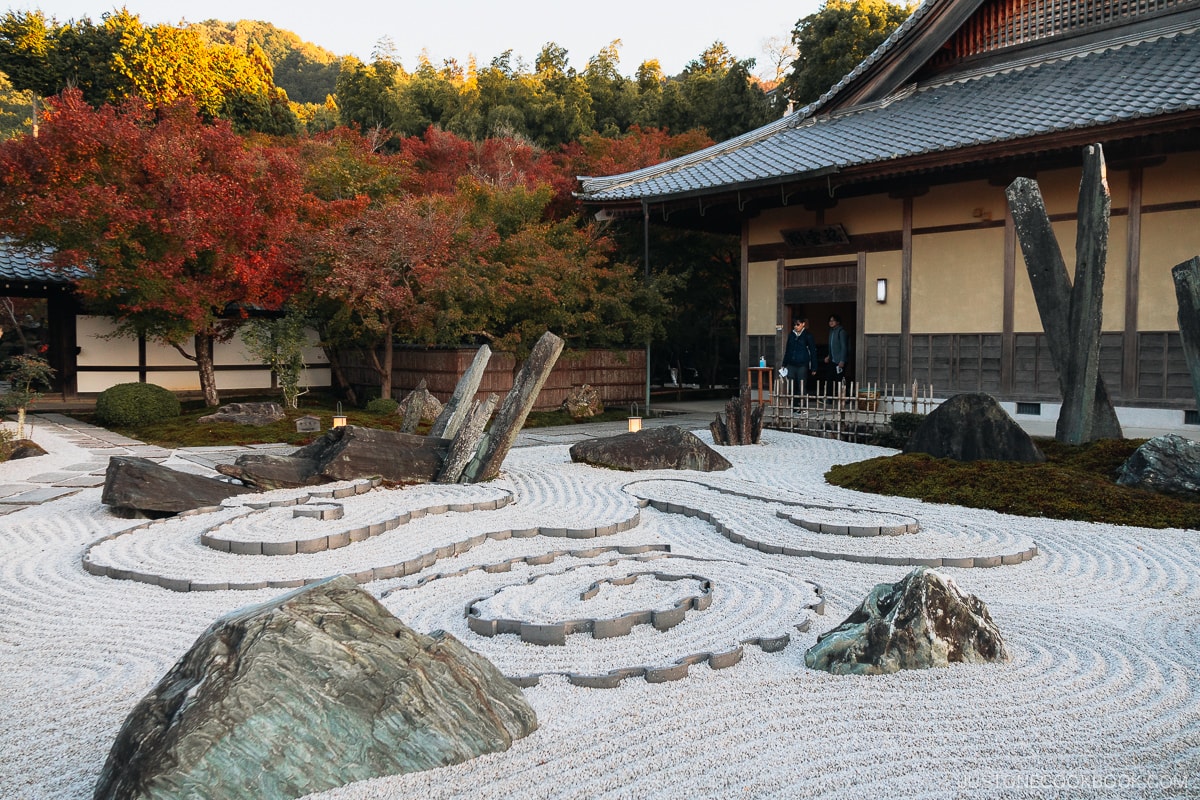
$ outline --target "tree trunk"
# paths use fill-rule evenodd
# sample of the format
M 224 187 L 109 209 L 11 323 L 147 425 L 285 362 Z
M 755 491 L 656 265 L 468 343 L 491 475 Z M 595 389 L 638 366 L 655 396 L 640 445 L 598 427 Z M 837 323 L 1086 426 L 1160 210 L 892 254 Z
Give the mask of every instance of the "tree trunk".
M 388 325 L 385 331 L 381 382 L 380 386 L 381 392 L 381 398 L 389 399 L 393 397 L 393 376 L 394 354 L 393 334 L 394 326 Z
M 213 361 L 214 337 L 212 333 L 197 333 L 194 340 L 195 344 L 195 355 L 202 393 L 207 407 L 218 407 L 220 403 Z
M 357 406 L 358 402 L 356 394 L 352 386 L 346 378 L 340 359 L 340 353 L 336 347 L 326 346 L 324 350 L 329 361 L 333 382 L 351 406 Z

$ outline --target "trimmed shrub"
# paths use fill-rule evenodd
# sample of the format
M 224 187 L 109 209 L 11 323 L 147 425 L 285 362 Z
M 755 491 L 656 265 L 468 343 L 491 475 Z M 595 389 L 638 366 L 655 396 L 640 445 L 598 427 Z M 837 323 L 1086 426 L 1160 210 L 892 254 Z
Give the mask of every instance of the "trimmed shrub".
M 387 398 L 376 398 L 369 401 L 366 406 L 366 411 L 373 414 L 384 415 L 392 414 L 396 413 L 399 403 L 395 399 Z
M 927 415 L 905 412 L 898 412 L 890 415 L 888 427 L 878 432 L 871 440 L 871 444 L 898 449 L 904 448 L 925 419 Z
M 98 424 L 122 427 L 135 427 L 163 421 L 180 416 L 181 408 L 179 400 L 172 392 L 155 384 L 143 383 L 123 383 L 111 387 L 100 394 L 96 404 L 95 419 Z

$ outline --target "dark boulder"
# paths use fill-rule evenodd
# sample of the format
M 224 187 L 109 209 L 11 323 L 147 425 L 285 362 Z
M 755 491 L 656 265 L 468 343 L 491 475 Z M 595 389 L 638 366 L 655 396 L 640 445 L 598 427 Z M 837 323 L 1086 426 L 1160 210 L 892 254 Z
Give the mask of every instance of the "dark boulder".
M 898 583 L 876 585 L 864 601 L 842 624 L 818 637 L 816 644 L 806 652 L 805 662 L 808 667 L 836 674 L 889 674 L 904 669 L 924 669 L 962 662 L 972 663 L 1007 662 L 1009 657 L 1000 634 L 982 601 L 974 595 L 964 595 L 951 579 L 927 567 L 917 567 Z
M 171 469 L 148 459 L 134 457 L 112 456 L 107 467 L 101 501 L 119 515 L 161 517 L 196 508 L 220 505 L 226 498 L 254 491 L 246 487 L 215 479 Z
M 226 800 L 291 798 L 378 776 L 413 772 L 458 763 L 485 753 L 501 751 L 537 728 L 536 715 L 520 691 L 489 662 L 443 631 L 428 636 L 412 631 L 344 575 L 292 592 L 266 603 L 237 610 L 216 621 L 128 716 L 115 740 L 96 787 L 95 799 L 220 797 Z
M 732 464 L 693 434 L 677 426 L 664 426 L 600 439 L 586 440 L 572 445 L 569 452 L 573 461 L 615 469 L 628 470 L 677 469 L 709 472 L 729 469 Z
M 930 413 L 914 433 L 902 452 L 909 453 L 926 453 L 934 457 L 966 461 L 990 460 L 1041 463 L 1046 459 L 1028 434 L 1008 415 L 994 398 L 987 394 L 973 393 L 951 397 Z
M 2 460 L 15 460 L 45 455 L 48 453 L 42 447 L 35 442 L 29 439 L 18 439 L 10 442 L 4 443 L 0 451 L 3 455 Z
M 1200 443 L 1175 434 L 1166 434 L 1146 441 L 1134 452 L 1118 470 L 1117 483 L 1122 486 L 1142 488 L 1161 493 L 1185 496 L 1194 496 L 1200 492 Z
M 252 485 L 264 488 L 294 487 L 377 476 L 389 481 L 400 483 L 426 483 L 434 481 L 446 457 L 450 444 L 449 440 L 357 426 L 345 426 L 332 429 L 310 444 L 299 449 L 291 455 L 268 458 L 253 454 L 239 456 L 233 465 L 219 465 L 218 471 Z
M 215 413 L 198 418 L 197 423 L 230 423 L 253 426 L 264 426 L 285 418 L 286 414 L 279 404 L 272 402 L 253 402 L 251 403 L 233 403 L 222 406 Z

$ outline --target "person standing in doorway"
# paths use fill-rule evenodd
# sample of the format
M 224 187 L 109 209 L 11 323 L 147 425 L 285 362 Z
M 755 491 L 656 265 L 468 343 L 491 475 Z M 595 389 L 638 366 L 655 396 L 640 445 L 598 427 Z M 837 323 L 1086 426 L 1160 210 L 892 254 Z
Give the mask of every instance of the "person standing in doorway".
M 807 328 L 808 322 L 807 318 L 802 317 L 794 320 L 792 332 L 789 336 L 783 360 L 783 366 L 787 368 L 788 376 L 794 383 L 795 398 L 792 405 L 798 404 L 798 398 L 814 380 L 817 363 L 815 341 L 812 334 Z
M 824 361 L 831 366 L 832 379 L 840 382 L 844 380 L 849 358 L 849 340 L 847 331 L 842 326 L 840 317 L 835 314 L 829 317 L 829 354 Z

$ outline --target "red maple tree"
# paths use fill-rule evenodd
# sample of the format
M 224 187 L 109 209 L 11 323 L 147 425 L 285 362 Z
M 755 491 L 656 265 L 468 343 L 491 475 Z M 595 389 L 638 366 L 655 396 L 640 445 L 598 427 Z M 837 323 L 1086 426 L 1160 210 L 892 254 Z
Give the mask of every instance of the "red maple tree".
M 83 267 L 89 275 L 78 282 L 78 291 L 95 309 L 114 318 L 122 332 L 140 335 L 171 345 L 196 364 L 206 404 L 219 404 L 212 358 L 213 342 L 231 333 L 229 319 L 256 308 L 277 309 L 297 286 L 295 234 L 312 208 L 312 198 L 304 193 L 300 171 L 286 149 L 240 138 L 226 122 L 205 123 L 188 101 L 152 110 L 136 99 L 119 106 L 90 107 L 75 90 L 50 101 L 38 137 L 16 138 L 0 144 L 0 231 L 21 244 L 54 247 L 54 263 L 61 268 Z M 184 349 L 190 338 L 194 352 Z

